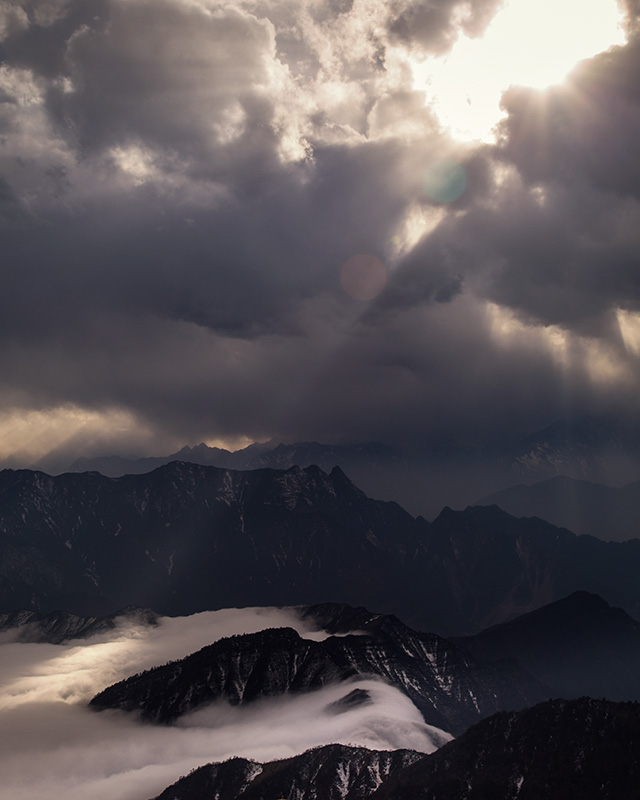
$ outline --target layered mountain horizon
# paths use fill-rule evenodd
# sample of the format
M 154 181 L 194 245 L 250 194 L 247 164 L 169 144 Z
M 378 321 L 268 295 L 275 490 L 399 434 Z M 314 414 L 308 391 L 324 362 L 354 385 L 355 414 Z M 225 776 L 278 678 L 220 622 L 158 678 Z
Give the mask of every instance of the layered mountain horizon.
M 272 440 L 232 451 L 206 445 L 186 446 L 174 453 L 158 457 L 125 458 L 120 456 L 82 457 L 63 463 L 55 459 L 33 467 L 58 473 L 96 471 L 108 477 L 145 473 L 176 460 L 228 469 L 249 470 L 264 468 L 283 469 L 316 465 L 328 472 L 337 464 L 370 496 L 398 502 L 412 514 L 434 518 L 445 504 L 457 508 L 479 504 L 477 500 L 525 482 L 529 484 L 561 476 L 611 487 L 619 487 L 640 479 L 640 431 L 621 422 L 615 424 L 595 417 L 585 417 L 575 420 L 561 419 L 542 429 L 512 440 L 478 444 L 443 442 L 417 448 L 395 446 L 379 442 L 336 444 L 309 442 L 284 443 Z M 636 534 L 629 525 L 640 526 L 640 513 L 634 505 L 633 515 L 618 519 L 609 505 L 595 516 L 601 524 L 604 519 L 609 528 L 600 530 L 592 524 L 588 531 L 578 527 L 574 532 L 621 540 Z M 558 522 L 540 513 L 542 517 L 557 524 L 566 525 L 566 521 Z
M 26 470 L 0 472 L 0 606 L 8 611 L 22 608 L 45 612 L 61 608 L 83 615 L 105 614 L 129 605 L 149 607 L 163 614 L 182 614 L 237 605 L 293 605 L 334 602 L 368 606 L 396 615 L 415 628 L 453 635 L 470 634 L 546 604 L 579 589 L 594 592 L 633 615 L 640 609 L 640 590 L 636 577 L 640 568 L 640 539 L 616 544 L 574 534 L 538 519 L 514 518 L 496 507 L 470 507 L 461 512 L 445 508 L 432 523 L 412 516 L 395 503 L 371 500 L 337 467 L 328 474 L 316 467 L 241 472 L 174 461 L 149 473 L 109 479 L 95 472 L 52 476 Z
M 632 799 L 636 776 L 632 755 L 640 733 L 639 704 L 628 701 L 640 696 L 640 671 L 625 662 L 632 640 L 640 654 L 640 624 L 595 596 L 581 591 L 498 628 L 486 630 L 472 641 L 449 642 L 437 636 L 413 631 L 395 618 L 335 603 L 284 610 L 299 629 L 268 627 L 276 609 L 251 610 L 262 631 L 225 637 L 180 659 L 145 670 L 100 690 L 86 707 L 98 712 L 95 725 L 126 725 L 141 743 L 159 726 L 171 736 L 208 736 L 242 722 L 237 737 L 251 718 L 273 723 L 272 738 L 283 724 L 295 727 L 296 707 L 309 717 L 297 724 L 329 726 L 328 730 L 370 730 L 388 741 L 387 749 L 326 744 L 281 762 L 239 758 L 199 767 L 157 796 L 185 800 L 211 796 L 224 800 L 279 797 L 313 798 L 320 791 L 329 798 L 422 797 L 456 798 L 464 785 L 470 797 L 483 798 L 489 786 L 506 798 L 515 787 L 526 797 L 562 797 L 574 785 L 587 797 Z M 144 643 L 149 634 L 156 643 L 185 629 L 186 619 L 159 618 L 147 610 L 126 609 L 116 617 L 80 619 L 61 612 L 38 619 L 24 614 L 4 615 L 1 626 L 14 634 L 10 641 L 56 642 L 60 653 L 78 659 L 79 648 L 126 647 L 127 641 Z M 567 656 L 557 645 L 564 638 L 571 653 L 580 636 L 584 642 L 574 663 L 574 689 L 544 684 L 534 677 L 544 654 L 561 670 Z M 594 696 L 611 698 L 616 677 L 623 702 L 571 697 L 589 679 Z M 517 643 L 526 640 L 529 648 L 510 653 L 496 651 L 496 642 Z M 622 778 L 610 769 L 613 762 L 628 766 Z M 85 664 L 98 664 L 91 656 Z
M 468 797 L 564 798 L 576 786 L 584 798 L 635 800 L 635 762 L 615 775 L 611 763 L 627 764 L 640 737 L 640 586 L 640 539 L 616 542 L 578 534 L 539 518 L 513 516 L 495 505 L 442 508 L 432 521 L 411 514 L 395 502 L 372 499 L 338 465 L 327 471 L 316 465 L 241 470 L 174 460 L 149 472 L 110 478 L 97 472 L 48 474 L 30 470 L 0 471 L 0 646 L 9 655 L 3 668 L 11 677 L 3 691 L 0 714 L 13 724 L 13 703 L 28 705 L 43 675 L 59 695 L 46 714 L 63 714 L 58 730 L 79 732 L 73 747 L 112 751 L 149 774 L 140 784 L 150 788 L 126 798 L 253 800 L 325 797 L 342 800 L 422 797 L 441 800 Z M 2 761 L 16 786 L 22 783 L 8 753 Z M 206 627 L 213 618 L 227 621 L 209 638 Z M 192 752 L 186 763 L 167 754 Z M 95 755 L 94 770 L 102 771 L 102 755 Z M 17 730 L 31 730 L 17 715 Z M 170 764 L 155 764 L 159 751 Z

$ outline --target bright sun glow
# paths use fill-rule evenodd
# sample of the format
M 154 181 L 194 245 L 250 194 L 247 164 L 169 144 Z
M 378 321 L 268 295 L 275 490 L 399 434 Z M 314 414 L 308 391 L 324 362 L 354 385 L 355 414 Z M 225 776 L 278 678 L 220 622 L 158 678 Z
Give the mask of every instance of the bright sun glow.
M 461 37 L 447 57 L 425 61 L 415 67 L 416 88 L 426 88 L 428 97 L 442 124 L 459 140 L 493 141 L 492 131 L 502 115 L 499 105 L 502 92 L 511 85 L 522 85 L 540 89 L 562 82 L 577 62 L 626 41 L 622 25 L 623 15 L 614 0 L 564 0 L 508 0 L 480 40 Z

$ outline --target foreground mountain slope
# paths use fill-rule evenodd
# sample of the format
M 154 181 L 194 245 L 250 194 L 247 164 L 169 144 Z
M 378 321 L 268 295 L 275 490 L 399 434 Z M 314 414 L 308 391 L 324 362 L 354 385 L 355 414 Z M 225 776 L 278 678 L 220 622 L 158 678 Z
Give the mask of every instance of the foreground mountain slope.
M 608 541 L 623 541 L 640 536 L 640 481 L 620 487 L 612 487 L 562 476 L 529 485 L 520 484 L 481 498 L 476 504 L 481 505 L 495 504 L 507 512 L 516 516 L 539 517 L 559 526 L 568 528 L 578 534 L 587 534 Z
M 501 712 L 483 721 L 431 755 L 422 756 L 409 752 L 381 753 L 335 745 L 324 746 L 287 760 L 261 764 L 241 759 L 201 767 L 164 791 L 156 800 L 279 800 L 286 797 L 290 800 L 421 800 L 574 800 L 637 800 L 640 781 L 640 705 L 583 698 L 571 701 L 553 700 L 519 712 Z
M 333 744 L 311 750 L 289 759 L 262 764 L 244 759 L 237 758 L 218 764 L 211 764 L 196 770 L 166 790 L 155 800 L 208 800 L 213 797 L 222 800 L 280 800 L 285 797 L 294 800 L 354 800 L 367 797 L 389 776 L 418 760 L 423 755 L 408 750 L 378 751 Z
M 181 660 L 152 669 L 109 687 L 92 699 L 89 706 L 97 710 L 111 708 L 139 712 L 146 721 L 168 723 L 187 713 L 217 700 L 225 700 L 234 705 L 245 704 L 261 698 L 308 691 L 359 677 L 377 677 L 398 688 L 409 697 L 429 725 L 456 734 L 483 717 L 503 708 L 525 707 L 549 695 L 549 689 L 510 665 L 479 664 L 463 649 L 435 635 L 414 632 L 394 618 L 370 615 L 356 635 L 332 636 L 320 642 L 304 639 L 290 628 L 275 629 L 223 639 Z M 306 618 L 316 613 L 312 608 Z
M 630 800 L 637 797 L 640 774 L 640 706 L 635 703 L 616 703 L 588 698 L 574 700 L 553 700 L 519 712 L 503 712 L 475 726 L 457 740 L 394 775 L 372 795 L 375 800 L 450 800 L 484 800 L 488 798 L 517 798 L 521 800 L 566 800 L 573 797 L 582 800 Z

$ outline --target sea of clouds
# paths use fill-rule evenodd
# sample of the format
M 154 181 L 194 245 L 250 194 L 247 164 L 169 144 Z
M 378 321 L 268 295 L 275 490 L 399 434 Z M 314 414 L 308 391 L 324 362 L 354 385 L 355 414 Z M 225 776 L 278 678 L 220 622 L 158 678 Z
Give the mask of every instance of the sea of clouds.
M 255 632 L 271 627 L 291 627 L 306 638 L 323 639 L 328 635 L 301 622 L 294 609 L 254 608 L 205 612 L 182 618 L 161 618 L 157 627 L 123 621 L 114 631 L 84 640 L 74 640 L 59 644 L 17 642 L 16 632 L 0 633 L 0 799 L 37 800 L 58 795 L 70 800 L 103 797 L 112 800 L 147 800 L 197 766 L 237 755 L 262 761 L 288 757 L 325 743 L 336 742 L 379 749 L 409 748 L 428 753 L 451 736 L 425 724 L 418 710 L 399 690 L 373 679 L 326 687 L 301 696 L 262 700 L 242 708 L 219 702 L 191 713 L 173 726 L 158 726 L 140 722 L 134 715 L 114 711 L 94 712 L 86 706 L 93 695 L 107 686 L 141 670 L 182 657 L 226 635 Z M 373 702 L 339 714 L 328 712 L 326 707 L 356 688 L 367 689 Z

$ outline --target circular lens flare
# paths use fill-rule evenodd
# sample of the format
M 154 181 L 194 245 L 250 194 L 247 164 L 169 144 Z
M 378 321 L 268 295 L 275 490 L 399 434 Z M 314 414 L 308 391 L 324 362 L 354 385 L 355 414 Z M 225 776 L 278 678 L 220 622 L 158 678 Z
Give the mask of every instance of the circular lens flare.
M 449 159 L 440 159 L 432 164 L 426 171 L 423 185 L 426 193 L 435 203 L 442 204 L 451 203 L 458 199 L 464 192 L 466 188 L 466 175 L 462 166 L 456 161 Z
M 385 287 L 387 280 L 387 271 L 383 263 L 375 257 L 367 254 L 358 254 L 349 259 L 342 267 L 340 279 L 343 290 L 352 298 L 359 301 L 369 301 L 375 298 Z

